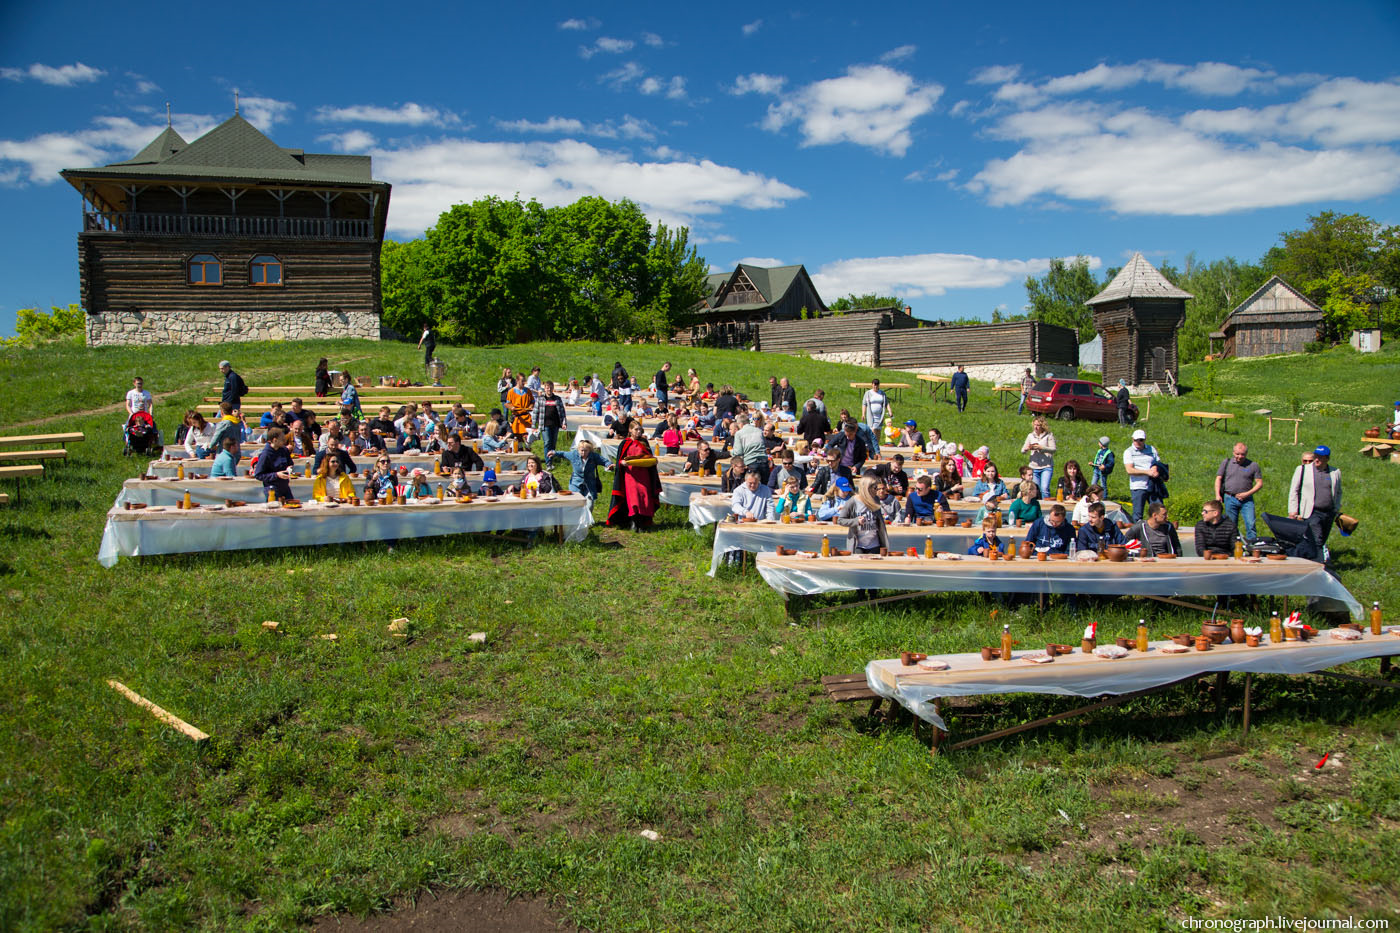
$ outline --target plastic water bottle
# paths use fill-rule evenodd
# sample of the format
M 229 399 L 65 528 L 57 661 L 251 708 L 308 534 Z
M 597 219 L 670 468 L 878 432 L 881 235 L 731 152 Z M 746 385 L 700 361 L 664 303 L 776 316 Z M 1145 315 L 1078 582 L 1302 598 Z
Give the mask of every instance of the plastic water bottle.
M 1075 559 L 1077 554 L 1077 542 L 1075 539 L 1071 539 L 1068 550 L 1068 556 L 1071 561 Z

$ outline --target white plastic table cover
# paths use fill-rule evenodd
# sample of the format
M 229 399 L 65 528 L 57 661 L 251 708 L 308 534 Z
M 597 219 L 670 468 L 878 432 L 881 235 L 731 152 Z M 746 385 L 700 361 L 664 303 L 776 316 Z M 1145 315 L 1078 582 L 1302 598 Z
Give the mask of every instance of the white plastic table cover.
M 179 464 L 183 463 L 187 475 L 207 476 L 214 465 L 212 459 L 196 460 L 185 459 L 181 460 L 157 460 L 148 462 L 146 474 L 164 478 L 177 476 Z M 496 452 L 481 455 L 487 467 L 500 471 L 524 471 L 529 451 L 518 453 Z M 421 468 L 431 473 L 435 463 L 439 460 L 440 454 L 391 454 L 390 458 L 394 467 Z M 251 463 L 250 449 L 246 444 L 243 449 L 244 455 L 236 468 L 245 475 Z M 367 455 L 352 458 L 361 472 L 371 466 L 374 459 Z M 309 458 L 294 458 L 293 467 L 297 472 L 304 472 Z
M 117 509 L 129 502 L 160 506 L 175 506 L 182 501 L 184 492 L 189 490 L 192 502 L 219 505 L 226 499 L 242 500 L 250 503 L 265 502 L 267 491 L 258 480 L 246 476 L 233 478 L 177 480 L 173 477 L 153 480 L 127 479 L 113 504 Z M 293 497 L 302 500 L 311 500 L 313 493 L 314 478 L 297 477 L 290 482 Z M 503 488 L 520 482 L 523 471 L 498 473 L 497 483 Z M 466 477 L 474 491 L 478 488 L 483 474 L 479 472 L 468 472 Z M 364 473 L 352 477 L 357 493 L 362 493 L 364 486 Z M 434 476 L 429 480 L 434 489 L 438 483 L 449 483 L 450 476 Z
M 660 477 L 662 488 L 660 499 L 662 503 L 675 506 L 689 507 L 692 496 L 697 494 L 702 489 L 719 490 L 721 482 L 721 477 L 710 475 L 702 478 L 694 474 L 681 474 L 669 475 L 662 473 Z
M 763 553 L 756 558 L 756 567 L 766 582 L 784 594 L 807 595 L 857 589 L 874 589 L 1032 593 L 1072 593 L 1115 596 L 1208 596 L 1240 594 L 1318 596 L 1344 603 L 1354 618 L 1361 618 L 1362 606 L 1320 563 L 1291 557 L 1281 561 L 1240 562 L 1233 559 L 1208 561 L 1197 557 L 1120 562 L 1096 561 L 991 561 L 982 557 L 965 556 L 960 560 L 858 556 L 835 558 L 811 558 Z
M 1389 632 L 1375 637 L 1367 631 L 1359 641 L 1337 641 L 1325 629 L 1310 641 L 1269 644 L 1267 634 L 1259 647 L 1225 644 L 1204 652 L 1192 650 L 1181 654 L 1163 654 L 1160 649 L 1171 642 L 1151 642 L 1146 655 L 1134 651 L 1118 661 L 1082 654 L 1077 647 L 1072 654 L 1059 656 L 1052 663 L 1038 664 L 1023 660 L 1016 651 L 1011 662 L 982 660 L 980 653 L 940 655 L 935 659 L 949 663 L 949 670 L 936 672 L 903 666 L 899 659 L 872 660 L 865 669 L 868 685 L 876 694 L 894 701 L 945 732 L 949 731 L 938 711 L 937 700 L 944 697 L 1014 693 L 1038 693 L 1090 697 L 1125 694 L 1170 683 L 1194 675 L 1220 671 L 1283 674 L 1301 674 L 1367 658 L 1400 654 L 1400 638 Z
M 470 503 L 412 503 L 390 506 L 331 506 L 307 501 L 300 510 L 269 508 L 265 502 L 234 509 L 181 511 L 176 509 L 127 511 L 115 509 L 109 513 L 97 560 L 105 567 L 114 566 L 120 557 L 257 548 L 271 548 L 563 526 L 567 542 L 584 541 L 593 522 L 591 503 L 585 496 L 572 495 L 528 500 L 505 498 L 493 503 L 478 499 Z
M 725 551 L 742 550 L 752 553 L 775 550 L 779 546 L 805 551 L 819 551 L 822 535 L 830 535 L 834 547 L 850 551 L 849 529 L 832 522 L 780 523 L 731 523 L 725 521 L 731 496 L 698 496 L 691 499 L 690 521 L 697 531 L 704 527 L 695 523 L 710 516 L 696 514 L 701 509 L 719 511 L 713 500 L 722 499 L 724 511 L 711 519 L 716 525 L 709 576 L 714 576 Z M 932 537 L 935 550 L 964 554 L 981 535 L 980 527 L 941 527 L 894 524 L 886 527 L 891 551 L 905 551 L 912 546 L 923 552 L 926 537 Z M 1006 529 L 1001 540 L 1022 541 L 1026 529 Z M 1183 535 L 1183 551 L 1194 557 L 1194 540 Z
M 698 533 L 707 525 L 720 521 L 729 513 L 732 503 L 731 495 L 725 493 L 718 493 L 712 496 L 693 495 L 690 500 L 689 522 Z M 957 500 L 949 502 L 955 512 L 975 512 L 979 507 L 976 503 L 963 500 Z M 970 514 L 963 518 L 972 518 Z

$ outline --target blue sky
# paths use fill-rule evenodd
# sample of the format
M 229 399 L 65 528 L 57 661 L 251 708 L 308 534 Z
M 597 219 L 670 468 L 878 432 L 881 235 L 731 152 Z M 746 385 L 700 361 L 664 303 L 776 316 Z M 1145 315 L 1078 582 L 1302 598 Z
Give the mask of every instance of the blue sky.
M 1048 257 L 1086 254 L 1101 271 L 1141 249 L 1152 261 L 1256 257 L 1313 213 L 1331 208 L 1400 223 L 1400 5 L 1393 0 L 1341 0 L 1332 3 L 896 4 L 471 4 L 455 10 L 422 4 L 234 5 L 203 24 L 203 7 L 135 1 L 123 4 L 3 4 L 0 13 L 0 333 L 12 333 L 16 308 L 78 301 L 76 246 L 81 201 L 57 170 L 125 159 L 157 134 L 170 101 L 176 128 L 189 140 L 229 115 L 238 88 L 244 114 L 283 146 L 372 154 L 375 177 L 391 182 L 390 236 L 415 237 L 451 204 L 491 194 L 566 203 L 586 194 L 635 199 L 654 219 L 687 224 L 709 264 L 726 269 L 738 261 L 805 263 L 827 301 L 851 291 L 905 295 L 920 317 L 989 316 L 994 307 L 1022 308 L 1025 276 L 1043 271 Z

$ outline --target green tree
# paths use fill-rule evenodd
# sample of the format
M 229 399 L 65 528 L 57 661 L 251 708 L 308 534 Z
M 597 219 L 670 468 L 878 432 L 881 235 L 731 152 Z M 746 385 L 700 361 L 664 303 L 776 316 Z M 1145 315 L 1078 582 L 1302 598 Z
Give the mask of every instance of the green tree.
M 1058 258 L 1050 260 L 1050 267 L 1041 278 L 1028 277 L 1025 283 L 1030 319 L 1075 329 L 1081 343 L 1091 340 L 1095 334 L 1092 311 L 1085 303 L 1103 288 L 1089 268 L 1089 259 L 1081 254 L 1068 263 Z
M 51 312 L 47 313 L 34 308 L 19 308 L 16 317 L 16 337 L 0 340 L 0 345 L 33 347 L 46 342 L 77 337 L 83 334 L 84 316 L 79 304 L 74 303 L 66 306 L 51 306 Z
M 872 293 L 859 296 L 852 293 L 827 304 L 830 310 L 842 312 L 895 306 L 902 309 L 905 305 L 904 301 L 896 296 L 883 296 Z
M 1281 244 L 1267 251 L 1262 263 L 1267 273 L 1277 274 L 1304 293 L 1324 310 L 1323 337 L 1328 340 L 1344 340 L 1352 328 L 1379 325 L 1393 337 L 1397 332 L 1395 305 L 1400 288 L 1400 227 L 1385 226 L 1362 214 L 1339 214 L 1329 211 L 1308 217 L 1309 227 L 1281 233 Z

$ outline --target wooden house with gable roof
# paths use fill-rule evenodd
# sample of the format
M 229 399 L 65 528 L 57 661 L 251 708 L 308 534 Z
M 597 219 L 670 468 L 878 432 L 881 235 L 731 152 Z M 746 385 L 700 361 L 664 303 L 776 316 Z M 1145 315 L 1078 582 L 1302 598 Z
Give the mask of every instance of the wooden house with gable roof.
M 732 272 L 712 274 L 708 279 L 709 295 L 696 309 L 694 323 L 689 329 L 676 335 L 679 342 L 722 347 L 749 346 L 758 340 L 758 324 L 762 322 L 800 320 L 805 310 L 810 318 L 825 316 L 831 313 L 819 295 L 803 265 L 764 267 L 741 263 Z
M 130 160 L 103 166 L 63 170 L 60 175 L 83 195 L 83 225 L 78 237 L 81 293 L 89 345 L 191 343 L 354 336 L 379 339 L 381 249 L 391 186 L 372 178 L 370 156 L 313 153 L 279 146 L 237 113 L 189 144 L 170 126 Z
M 1195 296 L 1172 284 L 1137 251 L 1103 291 L 1085 303 L 1093 309 L 1094 328 L 1102 338 L 1102 370 L 1104 383 L 1112 387 L 1121 378 L 1130 386 L 1157 385 L 1165 390 L 1175 385 L 1179 365 L 1177 334 L 1185 319 L 1185 301 Z
M 1318 340 L 1318 333 L 1324 314 L 1318 306 L 1275 274 L 1227 315 L 1219 332 L 1211 335 L 1211 339 L 1223 339 L 1225 357 L 1251 357 L 1275 354 L 1302 353 L 1307 343 Z

